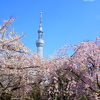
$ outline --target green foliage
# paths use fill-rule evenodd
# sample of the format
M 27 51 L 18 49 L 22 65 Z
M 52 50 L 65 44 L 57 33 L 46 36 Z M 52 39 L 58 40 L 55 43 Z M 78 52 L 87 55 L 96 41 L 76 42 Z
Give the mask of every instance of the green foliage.
M 32 87 L 32 91 L 30 97 L 34 99 L 35 100 L 41 100 L 41 93 L 40 84 L 38 84 L 34 83 Z
M 87 96 L 85 95 L 81 95 L 83 96 L 80 96 L 79 100 L 89 100 Z
M 11 100 L 12 95 L 8 93 L 2 93 L 0 97 L 0 100 Z

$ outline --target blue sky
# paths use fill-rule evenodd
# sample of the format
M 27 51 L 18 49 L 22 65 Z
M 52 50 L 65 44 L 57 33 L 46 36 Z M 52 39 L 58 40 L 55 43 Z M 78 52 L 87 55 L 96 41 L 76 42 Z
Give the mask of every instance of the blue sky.
M 25 34 L 24 38 L 22 40 L 23 43 L 29 48 L 33 51 L 36 52 L 36 47 L 35 43 L 37 39 L 37 31 L 39 27 L 39 19 L 40 11 L 43 11 L 43 28 L 44 32 L 43 37 L 45 41 L 44 54 L 44 56 L 53 55 L 56 50 L 66 44 L 77 44 L 82 41 L 89 40 L 90 40 L 94 41 L 98 35 L 99 37 L 100 35 L 100 0 L 0 0 L 0 25 L 3 19 L 4 20 L 9 19 L 9 16 L 13 16 L 16 17 L 16 20 L 12 26 L 15 27 L 15 31 L 16 31 L 19 33 L 24 32 Z

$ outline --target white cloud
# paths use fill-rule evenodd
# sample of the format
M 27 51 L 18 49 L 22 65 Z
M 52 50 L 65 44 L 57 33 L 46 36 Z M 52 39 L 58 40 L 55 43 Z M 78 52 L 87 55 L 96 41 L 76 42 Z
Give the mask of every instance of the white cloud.
M 82 0 L 85 2 L 94 2 L 96 0 Z

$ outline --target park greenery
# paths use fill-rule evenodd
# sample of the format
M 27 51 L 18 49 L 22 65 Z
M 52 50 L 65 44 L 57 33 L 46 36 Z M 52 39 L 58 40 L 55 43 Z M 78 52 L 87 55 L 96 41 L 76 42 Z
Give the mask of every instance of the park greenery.
M 29 49 L 21 42 L 21 38 L 23 38 L 23 34 L 18 36 L 17 32 L 15 32 L 14 28 L 11 28 L 11 24 L 16 19 L 12 17 L 8 20 L 3 22 L 5 23 L 0 27 L 0 100 L 100 100 L 100 45 L 95 41 L 89 41 L 81 42 L 80 44 L 76 45 L 66 45 L 62 48 L 58 50 L 57 54 L 50 59 L 46 58 L 41 58 L 39 57 L 33 52 Z M 70 56 L 67 55 L 67 51 L 71 49 L 75 50 L 74 51 L 74 53 Z

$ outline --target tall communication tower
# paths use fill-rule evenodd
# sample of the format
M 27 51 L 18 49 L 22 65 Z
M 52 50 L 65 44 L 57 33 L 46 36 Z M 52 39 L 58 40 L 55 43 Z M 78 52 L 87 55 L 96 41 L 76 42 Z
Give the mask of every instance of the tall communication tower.
M 43 56 L 43 52 L 44 44 L 44 40 L 42 39 L 43 33 L 42 20 L 42 12 L 40 12 L 40 23 L 38 33 L 38 40 L 36 41 L 37 51 L 38 56 L 42 58 Z

